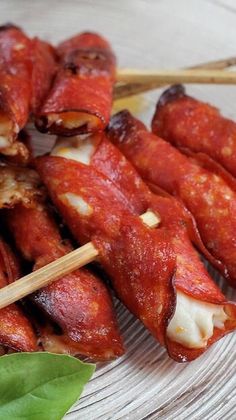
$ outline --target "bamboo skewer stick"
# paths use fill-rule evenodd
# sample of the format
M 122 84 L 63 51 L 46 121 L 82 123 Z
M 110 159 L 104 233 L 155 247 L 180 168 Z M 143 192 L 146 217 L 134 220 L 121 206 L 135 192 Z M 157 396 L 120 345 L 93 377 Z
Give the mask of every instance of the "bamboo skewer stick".
M 236 71 L 212 70 L 200 70 L 196 69 L 186 70 L 154 70 L 147 69 L 139 70 L 135 69 L 126 68 L 122 69 L 119 69 L 116 76 L 118 81 L 130 83 L 155 83 L 157 82 L 163 84 L 190 83 L 213 84 L 236 84 Z
M 77 269 L 95 260 L 99 255 L 98 251 L 94 246 L 92 242 L 89 242 L 81 247 L 37 270 L 27 275 L 15 282 L 8 285 L 0 290 L 0 309 L 5 307 L 49 284 Z M 158 215 L 149 210 L 140 217 L 146 225 L 152 228 L 156 227 L 160 223 L 160 219 Z
M 232 57 L 230 57 L 225 59 L 215 60 L 217 61 L 212 61 L 188 67 L 190 69 L 205 69 L 222 70 L 226 68 L 231 67 L 236 65 L 236 56 Z
M 166 86 L 166 83 L 154 82 L 156 83 L 122 83 L 116 85 L 114 91 L 114 99 L 119 99 L 141 93 L 161 87 Z M 189 69 L 222 70 L 232 66 L 236 66 L 236 57 L 228 57 L 230 58 L 209 62 L 204 63 L 187 68 Z

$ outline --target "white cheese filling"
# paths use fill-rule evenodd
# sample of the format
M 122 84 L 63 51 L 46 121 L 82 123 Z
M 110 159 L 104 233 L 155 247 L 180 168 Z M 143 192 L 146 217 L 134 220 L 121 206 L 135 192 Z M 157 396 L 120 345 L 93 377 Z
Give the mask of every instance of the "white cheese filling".
M 70 159 L 89 165 L 90 161 L 95 150 L 95 146 L 91 136 L 84 138 L 79 137 L 81 136 L 73 136 L 75 137 L 64 138 L 62 137 L 58 138 L 56 144 L 52 150 L 51 155 L 58 156 Z
M 82 197 L 77 195 L 73 193 L 66 193 L 60 196 L 60 197 L 62 201 L 65 201 L 71 205 L 80 215 L 85 216 L 89 216 L 92 214 L 93 210 L 93 209 Z
M 169 339 L 178 343 L 188 348 L 204 348 L 207 344 L 208 340 L 212 337 L 215 327 L 222 329 L 224 328 L 224 324 L 228 317 L 224 310 L 224 305 L 218 305 L 205 302 L 194 299 L 183 292 L 177 291 L 177 301 L 175 313 L 167 329 L 167 335 Z

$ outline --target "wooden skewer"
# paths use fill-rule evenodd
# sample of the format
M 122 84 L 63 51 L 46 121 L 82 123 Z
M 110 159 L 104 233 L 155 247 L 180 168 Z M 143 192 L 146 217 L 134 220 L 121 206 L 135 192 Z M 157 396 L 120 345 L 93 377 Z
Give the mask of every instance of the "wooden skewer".
M 41 288 L 46 286 L 62 277 L 79 268 L 95 260 L 99 255 L 98 251 L 94 246 L 92 242 L 88 243 L 45 266 L 27 275 L 15 282 L 1 289 L 0 290 L 0 309 L 5 307 L 34 292 Z M 156 227 L 160 222 L 159 215 L 149 210 L 140 217 L 146 225 L 152 228 Z
M 232 72 L 221 70 L 200 70 L 196 69 L 192 70 L 153 70 L 145 69 L 141 70 L 125 68 L 123 69 L 119 69 L 116 76 L 117 80 L 118 81 L 130 83 L 155 83 L 157 82 L 163 84 L 190 83 L 213 84 L 236 84 L 236 72 L 230 71 Z
M 114 99 L 119 99 L 130 96 L 135 95 L 151 90 L 156 89 L 160 87 L 166 86 L 166 83 L 160 83 L 157 82 L 153 83 L 119 83 L 115 85 L 114 94 Z M 187 69 L 195 69 L 222 70 L 229 67 L 236 65 L 236 57 L 229 57 L 229 58 L 208 62 L 193 66 L 192 66 Z
M 236 58 L 234 55 L 233 57 L 229 57 L 225 59 L 222 59 L 199 64 L 198 65 L 190 66 L 189 69 L 203 69 L 222 70 L 226 68 L 231 67 L 236 65 Z

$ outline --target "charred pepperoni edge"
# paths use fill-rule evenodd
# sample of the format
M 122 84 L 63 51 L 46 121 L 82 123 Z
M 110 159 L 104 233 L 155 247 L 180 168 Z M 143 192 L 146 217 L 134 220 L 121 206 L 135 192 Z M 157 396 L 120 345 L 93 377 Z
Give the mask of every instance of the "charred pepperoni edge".
M 103 130 L 108 123 L 108 116 L 111 112 L 112 100 L 112 96 L 109 101 L 109 98 L 112 94 L 112 88 L 115 78 L 115 57 L 108 42 L 98 35 L 93 33 L 83 33 L 62 43 L 58 47 L 58 53 L 60 57 L 59 68 L 55 79 L 54 84 L 35 121 L 36 128 L 43 133 L 56 134 L 66 136 L 70 136 Z M 97 117 L 97 125 L 96 129 L 88 127 L 87 123 L 79 127 L 71 128 L 67 128 L 56 123 L 49 123 L 48 114 L 57 114 L 69 112 L 82 113 Z M 83 94 L 78 99 L 78 107 L 72 106 L 63 106 L 63 100 L 57 93 L 65 80 L 69 75 L 76 84 L 75 75 L 78 75 L 78 89 L 83 88 Z M 100 96 L 107 96 L 107 101 L 111 103 L 106 105 L 106 110 L 103 103 L 100 103 L 96 94 L 96 107 L 86 105 L 88 101 L 86 94 L 91 98 L 90 102 L 94 103 L 94 96 L 90 89 L 86 93 L 86 86 L 97 79 L 106 81 L 106 87 L 102 90 L 100 86 Z M 86 101 L 84 101 L 83 97 L 86 97 Z
M 68 164 L 68 159 L 52 156 L 36 158 L 36 166 L 49 191 L 52 199 L 76 238 L 84 243 L 91 239 L 99 250 L 101 263 L 113 280 L 113 286 L 118 296 L 123 300 L 124 294 L 122 283 L 127 276 L 133 264 L 140 264 L 140 269 L 145 273 L 145 264 L 143 260 L 147 260 L 158 247 L 165 255 L 163 263 L 168 268 L 167 272 L 162 270 L 162 264 L 159 268 L 158 284 L 162 291 L 166 290 L 161 296 L 163 307 L 161 318 L 157 320 L 154 315 L 155 311 L 149 311 L 149 316 L 145 319 L 144 324 L 159 341 L 164 344 L 166 329 L 174 310 L 176 297 L 173 282 L 173 277 L 175 270 L 175 258 L 167 240 L 167 229 L 151 230 L 144 225 L 137 216 L 132 215 L 124 203 L 125 197 L 108 178 L 93 168 L 71 160 Z M 82 195 L 89 205 L 93 205 L 93 211 L 89 217 L 80 217 L 70 205 L 60 200 L 59 196 L 67 192 Z M 139 302 L 139 296 L 134 292 L 129 291 L 125 299 L 125 303 L 130 311 L 142 320 L 142 308 L 143 303 Z M 150 254 L 142 253 L 146 244 L 152 244 Z M 141 288 L 140 272 L 138 272 L 136 280 Z M 147 264 L 156 271 L 157 260 L 152 264 Z M 149 275 L 149 280 L 157 277 Z M 143 237 L 142 246 L 138 243 Z M 148 294 L 148 300 L 153 295 Z M 147 316 L 147 306 L 144 310 Z M 128 278 L 125 284 L 129 284 Z M 129 254 L 129 261 L 126 259 Z M 142 263 L 140 259 L 142 254 Z
M 20 27 L 17 26 L 9 22 L 10 23 L 7 23 L 3 25 L 0 26 L 0 31 L 4 31 L 10 29 L 14 29 L 21 30 Z
M 22 309 L 15 304 L 12 304 L 0 310 L 0 344 L 16 351 L 37 351 L 38 349 L 36 336 L 31 324 L 22 311 Z M 0 260 L 1 268 L 5 274 L 6 284 L 14 281 L 18 279 L 20 275 L 20 270 L 18 262 L 16 258 L 6 243 L 0 238 Z M 6 323 L 5 325 L 6 331 L 4 331 L 4 319 Z M 8 327 L 10 328 L 9 332 L 7 331 Z
M 85 269 L 75 271 L 36 293 L 30 298 L 43 313 L 61 327 L 63 334 L 56 336 L 57 344 L 67 348 L 72 354 L 81 354 L 96 360 L 106 360 L 113 359 L 123 354 L 124 350 L 115 315 L 110 294 L 106 287 L 99 278 Z M 63 241 L 52 215 L 43 201 L 37 201 L 35 192 L 35 199 L 28 208 L 20 203 L 12 209 L 5 211 L 5 220 L 18 248 L 23 256 L 28 260 L 34 262 L 34 270 L 64 255 L 72 249 L 69 243 Z M 47 329 L 40 327 L 42 341 L 44 345 L 44 333 L 50 339 Z M 99 311 L 95 316 L 91 308 L 93 303 L 99 307 Z M 83 288 L 83 296 L 81 302 L 75 302 L 75 296 L 81 298 Z M 100 330 L 106 328 L 106 333 L 101 335 Z
M 156 106 L 156 112 L 163 106 L 167 105 L 166 104 L 176 100 L 185 96 L 186 96 L 186 91 L 184 86 L 180 84 L 176 84 L 178 85 L 173 85 L 169 88 L 164 91 L 160 97 L 158 102 Z M 155 113 L 154 116 L 155 118 Z

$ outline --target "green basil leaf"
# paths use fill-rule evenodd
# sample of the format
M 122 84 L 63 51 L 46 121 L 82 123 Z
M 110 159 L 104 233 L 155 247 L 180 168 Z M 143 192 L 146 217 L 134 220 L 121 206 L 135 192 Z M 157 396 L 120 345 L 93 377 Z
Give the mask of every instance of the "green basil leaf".
M 39 352 L 37 353 L 18 353 L 0 357 L 0 419 L 9 420 L 20 420 L 24 419 L 33 420 L 59 420 L 77 400 L 82 392 L 84 386 L 88 381 L 92 375 L 95 369 L 95 365 L 81 362 L 80 360 L 70 356 L 53 354 L 45 352 Z

